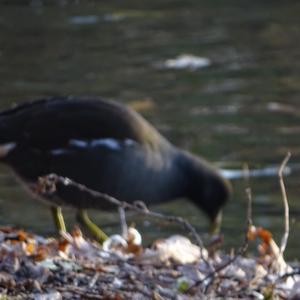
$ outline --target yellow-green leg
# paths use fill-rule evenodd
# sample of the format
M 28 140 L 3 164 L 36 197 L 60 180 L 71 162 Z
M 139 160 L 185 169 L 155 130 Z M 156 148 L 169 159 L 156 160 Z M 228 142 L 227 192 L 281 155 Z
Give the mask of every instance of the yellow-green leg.
M 66 228 L 62 212 L 61 207 L 51 207 L 51 211 L 53 216 L 56 227 L 59 233 L 62 232 L 66 232 Z
M 220 233 L 221 226 L 222 222 L 222 212 L 221 210 L 211 224 L 210 233 L 212 235 L 216 235 Z
M 87 213 L 87 210 L 82 209 L 77 211 L 77 218 L 79 222 L 83 224 L 91 233 L 94 236 L 98 239 L 101 244 L 107 239 L 108 239 L 108 236 L 95 224 L 91 221 Z

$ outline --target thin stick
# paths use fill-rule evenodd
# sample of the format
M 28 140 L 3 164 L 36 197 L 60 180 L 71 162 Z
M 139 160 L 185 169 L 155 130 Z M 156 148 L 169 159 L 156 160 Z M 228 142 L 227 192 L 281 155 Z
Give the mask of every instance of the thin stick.
M 250 187 L 249 187 L 245 189 L 246 195 L 248 200 L 247 205 L 247 223 L 248 231 L 253 224 L 252 217 L 252 191 Z
M 95 274 L 89 283 L 89 288 L 93 288 L 94 287 L 96 283 L 99 278 L 99 276 L 100 276 L 98 272 L 96 273 Z
M 295 269 L 294 271 L 286 273 L 280 276 L 280 279 L 284 279 L 288 277 L 291 277 L 296 275 L 300 275 L 300 267 L 299 269 Z
M 248 202 L 247 203 L 247 229 L 245 235 L 243 244 L 239 247 L 235 256 L 231 258 L 226 262 L 217 267 L 211 272 L 208 274 L 202 279 L 194 283 L 188 290 L 189 291 L 190 291 L 197 286 L 198 286 L 207 280 L 207 279 L 212 278 L 212 279 L 206 288 L 207 291 L 208 287 L 208 286 L 213 284 L 214 279 L 218 273 L 234 262 L 238 257 L 244 255 L 248 248 L 249 242 L 248 234 L 249 230 L 252 225 L 252 196 L 250 187 L 249 187 L 247 188 L 246 189 L 246 194 Z
M 291 156 L 291 152 L 288 152 L 281 165 L 278 172 L 280 186 L 284 205 L 285 228 L 285 231 L 281 241 L 280 252 L 281 256 L 284 252 L 286 248 L 289 235 L 289 206 L 288 202 L 287 195 L 283 178 L 283 172 Z
M 163 214 L 156 212 L 150 211 L 144 203 L 140 201 L 138 201 L 132 204 L 127 202 L 121 201 L 113 197 L 108 195 L 91 189 L 68 178 L 60 176 L 56 174 L 50 174 L 39 178 L 37 185 L 36 191 L 42 195 L 48 195 L 49 202 L 60 188 L 66 188 L 75 189 L 76 191 L 86 195 L 85 200 L 85 204 L 87 208 L 97 208 L 99 205 L 99 201 L 105 201 L 115 206 L 130 210 L 135 211 L 146 216 L 152 217 L 173 223 L 179 224 L 189 231 L 193 236 L 200 249 L 201 257 L 204 261 L 210 268 L 210 269 L 214 270 L 210 263 L 204 258 L 203 251 L 204 245 L 201 239 L 196 230 L 188 221 L 181 217 L 175 216 L 167 216 Z M 64 203 L 67 205 L 68 203 Z
M 119 213 L 121 228 L 121 230 L 123 238 L 127 238 L 128 236 L 128 226 L 126 220 L 126 213 L 124 208 L 123 207 L 119 207 L 118 209 Z
M 250 172 L 248 164 L 244 164 L 243 170 L 244 172 L 244 176 L 246 187 L 245 186 L 245 191 L 247 199 L 247 229 L 248 231 L 253 224 L 252 217 L 252 192 L 250 184 Z

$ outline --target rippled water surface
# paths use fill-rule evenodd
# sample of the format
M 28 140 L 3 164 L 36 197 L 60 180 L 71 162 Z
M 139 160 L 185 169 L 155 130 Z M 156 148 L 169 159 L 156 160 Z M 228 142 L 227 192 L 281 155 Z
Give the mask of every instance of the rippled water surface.
M 279 165 L 288 150 L 292 152 L 291 164 L 292 172 L 285 180 L 290 204 L 291 229 L 287 255 L 290 259 L 299 258 L 300 200 L 300 173 L 296 170 L 300 159 L 300 110 L 299 106 L 300 86 L 299 67 L 300 63 L 300 1 L 294 1 L 180 1 L 66 1 L 0 1 L 0 108 L 26 100 L 52 95 L 94 95 L 114 99 L 131 105 L 138 110 L 175 144 L 205 157 L 221 167 L 241 170 L 246 162 L 252 170 Z M 45 206 L 33 200 L 20 186 L 6 167 L 0 167 L 0 224 L 13 224 L 43 233 L 53 233 L 51 216 Z M 271 230 L 278 242 L 284 230 L 283 207 L 277 176 L 251 178 L 253 197 L 253 218 L 255 223 Z M 233 182 L 235 192 L 233 198 L 225 209 L 223 227 L 226 245 L 236 247 L 242 242 L 246 211 L 245 182 L 236 178 Z M 182 200 L 157 208 L 161 211 L 186 217 L 202 232 L 207 231 L 207 220 L 192 206 Z M 159 235 L 177 231 L 178 227 L 139 220 L 140 228 L 149 241 Z M 116 214 L 92 213 L 94 219 L 109 232 L 115 232 L 118 228 Z M 68 210 L 68 224 L 73 220 L 73 211 Z M 187 63 L 177 58 L 190 58 Z

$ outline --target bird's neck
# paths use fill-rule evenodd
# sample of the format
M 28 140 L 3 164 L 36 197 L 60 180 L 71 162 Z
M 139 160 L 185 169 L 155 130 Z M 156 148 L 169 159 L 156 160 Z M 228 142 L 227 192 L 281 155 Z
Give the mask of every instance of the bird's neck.
M 178 158 L 178 164 L 180 168 L 185 176 L 185 196 L 191 200 L 207 214 L 212 221 L 220 209 L 228 199 L 230 192 L 230 185 L 211 165 L 200 158 L 184 151 L 179 151 Z

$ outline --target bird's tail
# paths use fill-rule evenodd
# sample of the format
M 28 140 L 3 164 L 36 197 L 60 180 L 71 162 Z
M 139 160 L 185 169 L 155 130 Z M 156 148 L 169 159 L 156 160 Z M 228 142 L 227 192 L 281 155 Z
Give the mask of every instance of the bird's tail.
M 2 159 L 6 157 L 10 151 L 12 151 L 16 146 L 16 141 L 18 132 L 20 128 L 17 126 L 12 126 L 12 123 L 14 123 L 14 115 L 13 110 L 8 110 L 6 111 L 0 112 L 0 159 Z

